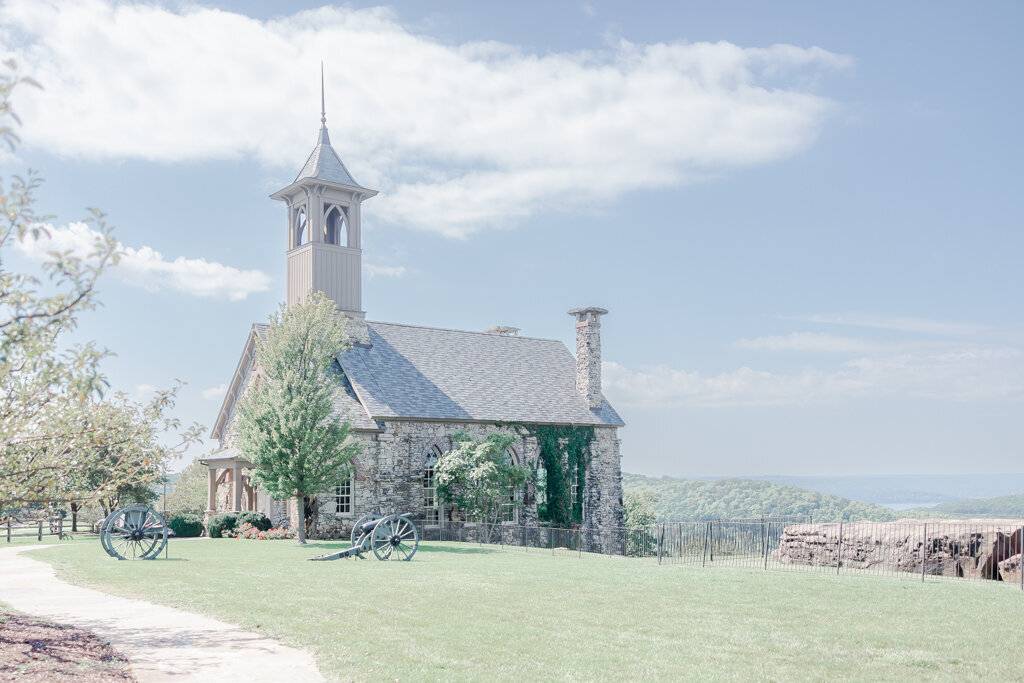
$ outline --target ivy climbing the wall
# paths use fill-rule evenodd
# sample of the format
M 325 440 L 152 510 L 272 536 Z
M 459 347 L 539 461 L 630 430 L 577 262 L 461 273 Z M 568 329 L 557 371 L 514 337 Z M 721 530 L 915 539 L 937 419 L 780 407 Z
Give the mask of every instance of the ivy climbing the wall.
M 538 462 L 544 466 L 535 470 L 545 481 L 536 481 L 539 497 L 537 509 L 539 521 L 551 523 L 555 526 L 568 527 L 581 523 L 584 482 L 590 457 L 590 445 L 594 437 L 594 428 L 590 426 L 545 425 L 509 423 L 526 436 L 531 436 L 537 439 L 540 454 Z

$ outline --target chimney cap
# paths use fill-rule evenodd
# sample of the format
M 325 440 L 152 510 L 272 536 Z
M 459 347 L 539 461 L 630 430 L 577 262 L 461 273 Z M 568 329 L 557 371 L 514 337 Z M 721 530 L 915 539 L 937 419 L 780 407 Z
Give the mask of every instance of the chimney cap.
M 568 315 L 575 315 L 578 319 L 588 314 L 592 314 L 601 315 L 608 314 L 608 310 L 597 307 L 582 307 L 580 308 L 575 308 L 568 311 Z
M 504 336 L 518 336 L 520 328 L 499 325 L 485 329 L 484 333 L 494 334 Z

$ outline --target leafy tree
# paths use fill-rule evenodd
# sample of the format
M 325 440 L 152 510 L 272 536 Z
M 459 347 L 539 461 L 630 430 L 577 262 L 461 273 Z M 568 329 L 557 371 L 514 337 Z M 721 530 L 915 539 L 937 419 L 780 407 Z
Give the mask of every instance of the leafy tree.
M 43 277 L 8 271 L 0 258 L 0 504 L 80 503 L 113 494 L 119 488 L 145 481 L 144 471 L 158 461 L 174 457 L 199 438 L 199 424 L 182 430 L 179 422 L 167 416 L 179 389 L 160 392 L 147 404 L 134 403 L 122 394 L 104 398 L 101 393 L 108 385 L 98 365 L 110 353 L 93 342 L 72 345 L 67 338 L 77 325 L 77 315 L 97 306 L 95 283 L 104 270 L 119 259 L 119 246 L 99 212 L 93 211 L 92 221 L 98 234 L 91 252 L 83 258 L 69 252 L 51 252 L 41 266 Z M 0 254 L 16 240 L 36 239 L 45 233 L 44 221 L 49 217 L 36 214 L 34 194 L 41 181 L 31 173 L 25 178 L 15 176 L 9 186 L 0 183 Z M 18 139 L 12 127 L 19 123 L 11 107 L 10 96 L 16 86 L 35 82 L 17 76 L 15 64 L 5 61 L 8 72 L 0 73 L 0 138 L 13 149 Z M 162 448 L 156 444 L 172 431 L 180 431 L 176 445 Z
M 443 454 L 435 466 L 435 478 L 439 500 L 445 503 L 455 504 L 470 519 L 495 523 L 500 520 L 505 505 L 509 504 L 509 492 L 521 488 L 530 476 L 530 470 L 523 466 L 508 462 L 505 457 L 506 450 L 517 440 L 514 435 L 502 433 L 491 434 L 482 440 L 474 440 L 463 430 L 453 436 L 455 447 Z
M 625 494 L 623 503 L 624 507 L 624 523 L 627 528 L 632 529 L 657 523 L 658 517 L 652 506 L 658 500 L 658 496 L 648 489 L 643 491 L 629 491 Z
M 196 458 L 191 463 L 183 469 L 171 492 L 167 494 L 164 503 L 169 514 L 183 514 L 190 513 L 202 516 L 206 508 L 208 491 L 208 476 L 206 467 L 199 463 Z
M 259 340 L 256 347 L 256 378 L 239 403 L 239 417 L 236 428 L 238 446 L 256 466 L 252 478 L 270 495 L 280 498 L 297 498 L 302 507 L 304 520 L 297 525 L 299 543 L 306 543 L 306 525 L 315 519 L 315 505 L 306 505 L 303 500 L 340 484 L 349 474 L 351 461 L 362 449 L 351 438 L 351 425 L 335 412 L 335 400 L 341 387 L 336 355 L 350 345 L 334 303 L 321 292 L 314 292 L 302 302 L 289 307 L 282 306 L 271 318 L 265 341 Z

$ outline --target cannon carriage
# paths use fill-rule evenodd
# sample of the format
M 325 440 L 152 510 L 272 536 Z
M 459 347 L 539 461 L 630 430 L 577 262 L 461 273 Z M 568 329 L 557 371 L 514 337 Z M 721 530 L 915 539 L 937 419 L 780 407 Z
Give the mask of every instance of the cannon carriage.
M 350 547 L 337 552 L 310 558 L 314 561 L 327 561 L 350 557 L 362 558 L 364 554 L 372 551 L 379 561 L 390 560 L 410 561 L 417 550 L 419 542 L 419 533 L 415 525 L 406 514 L 385 516 L 379 515 L 366 515 L 360 518 L 353 527 L 350 537 L 351 543 Z

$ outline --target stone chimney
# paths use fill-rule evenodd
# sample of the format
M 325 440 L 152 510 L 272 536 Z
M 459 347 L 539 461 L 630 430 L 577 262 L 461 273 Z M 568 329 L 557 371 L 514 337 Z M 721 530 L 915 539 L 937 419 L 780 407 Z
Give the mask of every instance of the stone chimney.
M 591 409 L 600 408 L 602 404 L 601 379 L 600 315 L 608 314 L 607 310 L 595 307 L 575 308 L 567 313 L 576 317 L 576 334 L 577 338 L 576 359 L 576 388 L 583 395 Z

